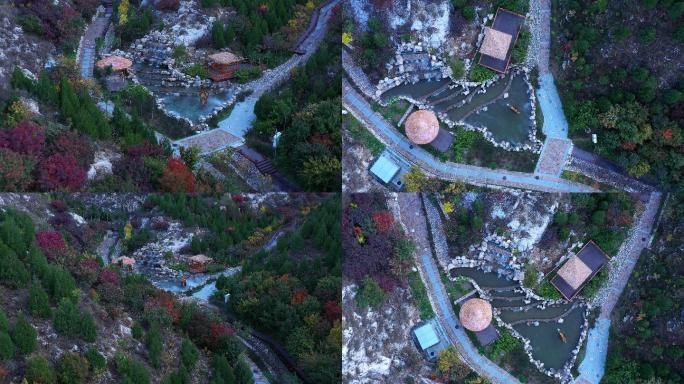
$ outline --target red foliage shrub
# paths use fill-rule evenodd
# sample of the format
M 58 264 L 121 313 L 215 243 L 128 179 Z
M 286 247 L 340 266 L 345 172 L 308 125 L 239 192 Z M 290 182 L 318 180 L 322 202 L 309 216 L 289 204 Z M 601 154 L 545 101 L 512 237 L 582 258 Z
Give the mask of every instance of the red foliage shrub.
M 232 196 L 232 200 L 237 203 L 243 203 L 245 200 L 244 196 L 243 196 L 240 194 L 233 194 Z
M 60 233 L 55 231 L 42 231 L 36 233 L 36 241 L 38 245 L 48 258 L 52 260 L 60 253 L 66 249 L 66 245 Z
M 209 340 L 211 345 L 217 345 L 221 338 L 225 336 L 233 336 L 237 333 L 234 329 L 226 324 L 217 322 L 213 322 L 210 326 L 210 331 L 211 339 Z
M 165 11 L 177 11 L 179 7 L 179 0 L 161 0 L 157 3 L 156 7 L 158 10 Z
M 388 293 L 393 292 L 398 285 L 397 279 L 385 273 L 379 273 L 374 276 L 374 278 L 380 287 L 384 291 Z
M 296 289 L 293 293 L 291 300 L 291 304 L 294 305 L 298 305 L 302 303 L 308 297 L 308 293 L 306 289 L 302 288 L 298 289 Z
M 190 193 L 194 191 L 195 187 L 195 178 L 191 171 L 187 167 L 182 160 L 175 158 L 168 158 L 167 165 L 162 177 L 158 180 L 162 190 L 169 192 L 186 192 Z
M 23 121 L 12 129 L 0 131 L 0 147 L 8 148 L 15 152 L 30 156 L 36 158 L 40 156 L 44 149 L 45 145 L 45 136 L 43 128 L 29 121 Z
M 392 214 L 386 211 L 378 212 L 373 214 L 372 218 L 374 223 L 376 227 L 380 233 L 386 233 L 391 229 L 394 222 L 394 218 Z
M 31 174 L 35 165 L 35 161 L 11 150 L 6 148 L 0 148 L 0 190 L 5 191 L 26 191 L 33 180 Z
M 167 230 L 169 227 L 169 223 L 163 218 L 159 217 L 152 219 L 151 227 L 155 230 Z
M 150 304 L 149 302 L 149 307 L 154 308 L 159 308 L 164 309 L 175 323 L 179 320 L 180 316 L 180 311 L 177 305 L 177 303 L 173 295 L 167 292 L 163 291 L 158 291 L 154 300 Z
M 100 273 L 98 279 L 100 283 L 107 284 L 111 284 L 115 286 L 120 286 L 120 280 L 118 274 L 114 271 L 110 269 L 103 269 Z
M 324 306 L 324 316 L 328 321 L 332 323 L 336 320 L 341 319 L 342 309 L 338 303 L 334 301 L 327 301 Z
M 52 140 L 48 146 L 49 152 L 53 154 L 56 153 L 65 155 L 69 154 L 75 157 L 79 165 L 86 170 L 94 161 L 94 151 L 91 140 L 85 136 L 73 131 L 69 131 Z
M 76 191 L 82 187 L 86 180 L 86 171 L 78 166 L 76 159 L 71 155 L 54 154 L 41 162 L 39 170 L 39 183 L 45 190 Z
M 67 206 L 66 203 L 62 200 L 53 200 L 50 204 L 52 208 L 55 212 L 64 212 L 67 210 Z

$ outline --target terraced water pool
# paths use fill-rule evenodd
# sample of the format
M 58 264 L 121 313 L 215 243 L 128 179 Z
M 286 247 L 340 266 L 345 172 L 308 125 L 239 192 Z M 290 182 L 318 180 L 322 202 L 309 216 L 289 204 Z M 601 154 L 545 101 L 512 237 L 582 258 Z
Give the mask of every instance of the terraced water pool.
M 503 322 L 512 326 L 522 336 L 528 339 L 532 348 L 532 357 L 543 363 L 545 368 L 561 369 L 569 360 L 581 337 L 581 329 L 584 322 L 584 306 L 577 303 L 558 303 L 552 304 L 547 302 L 545 308 L 537 308 L 545 302 L 526 297 L 524 293 L 514 291 L 521 286 L 516 282 L 494 272 L 488 272 L 475 268 L 454 268 L 449 271 L 451 277 L 466 277 L 472 279 L 492 298 L 491 302 L 492 306 L 500 311 L 500 317 Z

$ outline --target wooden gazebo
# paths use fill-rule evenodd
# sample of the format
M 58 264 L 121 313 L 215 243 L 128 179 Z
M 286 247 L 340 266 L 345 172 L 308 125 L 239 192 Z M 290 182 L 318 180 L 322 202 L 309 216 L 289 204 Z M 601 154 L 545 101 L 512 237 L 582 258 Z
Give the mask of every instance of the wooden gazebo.
M 235 73 L 241 66 L 244 61 L 244 59 L 230 52 L 220 52 L 208 56 L 208 67 L 209 77 L 214 81 L 223 81 L 234 77 Z

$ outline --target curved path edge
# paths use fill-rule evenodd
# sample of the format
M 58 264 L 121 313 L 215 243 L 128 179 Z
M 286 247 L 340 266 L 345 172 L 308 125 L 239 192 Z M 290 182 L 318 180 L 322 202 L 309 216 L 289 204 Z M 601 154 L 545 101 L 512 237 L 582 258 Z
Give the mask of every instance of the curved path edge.
M 451 162 L 442 162 L 436 159 L 425 150 L 412 144 L 379 114 L 373 111 L 370 105 L 351 85 L 347 80 L 343 78 L 343 106 L 362 123 L 381 141 L 410 163 L 417 165 L 423 170 L 441 179 L 452 181 L 463 181 L 471 184 L 485 186 L 500 186 L 547 192 L 599 192 L 595 188 L 579 183 L 548 175 L 536 175 L 527 173 L 503 170 L 496 170 L 470 165 Z

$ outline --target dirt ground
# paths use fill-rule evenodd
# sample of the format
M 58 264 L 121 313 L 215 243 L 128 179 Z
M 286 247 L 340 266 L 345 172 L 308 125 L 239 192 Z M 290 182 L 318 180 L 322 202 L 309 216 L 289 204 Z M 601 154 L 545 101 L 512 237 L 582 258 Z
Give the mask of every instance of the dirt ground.
M 379 309 L 358 308 L 352 293 L 356 288 L 352 285 L 346 285 L 343 290 L 343 381 L 350 384 L 373 383 L 402 383 L 411 378 L 418 382 L 433 370 L 418 352 L 412 341 L 410 334 L 410 327 L 420 321 L 418 309 L 411 305 L 412 300 L 408 289 L 396 289 Z

